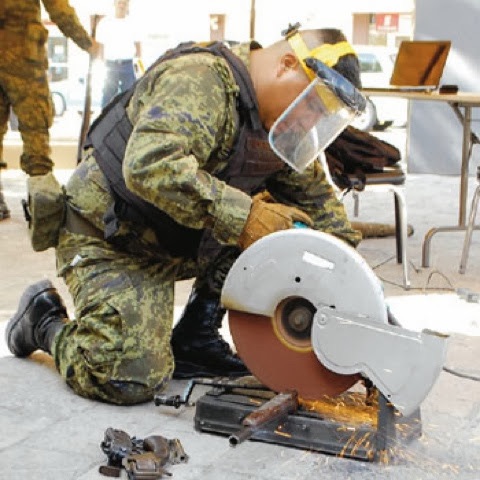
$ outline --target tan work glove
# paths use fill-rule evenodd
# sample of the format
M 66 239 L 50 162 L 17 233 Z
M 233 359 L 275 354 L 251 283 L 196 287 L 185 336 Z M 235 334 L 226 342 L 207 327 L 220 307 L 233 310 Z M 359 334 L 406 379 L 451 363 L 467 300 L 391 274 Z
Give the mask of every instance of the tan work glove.
M 253 202 L 255 202 L 261 200 L 268 203 L 276 203 L 276 201 L 275 200 L 267 190 L 263 190 L 252 197 Z
M 250 212 L 243 230 L 238 240 L 238 244 L 243 251 L 259 239 L 271 233 L 281 230 L 293 228 L 293 223 L 296 221 L 304 223 L 313 228 L 313 222 L 310 216 L 296 208 L 277 203 L 268 203 L 257 198 L 253 200 Z

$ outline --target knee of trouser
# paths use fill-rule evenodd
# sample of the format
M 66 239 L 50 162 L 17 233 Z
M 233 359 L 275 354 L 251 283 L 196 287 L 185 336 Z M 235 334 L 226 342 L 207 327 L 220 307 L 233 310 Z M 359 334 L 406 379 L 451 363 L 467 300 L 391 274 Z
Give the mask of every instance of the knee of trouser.
M 126 381 L 111 380 L 104 383 L 97 382 L 95 377 L 89 376 L 89 378 L 66 374 L 66 383 L 71 387 L 75 393 L 83 397 L 101 401 L 107 403 L 118 405 L 133 405 L 148 402 L 153 400 L 155 393 L 160 392 L 166 386 L 167 381 L 155 388 L 152 388 L 144 384 L 134 382 Z
M 66 356 L 58 347 L 58 341 L 53 350 L 56 365 L 59 372 L 69 386 L 80 396 L 118 405 L 132 405 L 152 401 L 155 394 L 166 388 L 172 376 L 173 364 L 168 363 L 148 371 L 138 372 L 136 378 L 119 375 L 115 374 L 113 364 L 107 363 L 93 367 L 90 362 L 86 362 L 84 358 Z
M 101 387 L 101 395 L 99 399 L 111 403 L 119 405 L 132 405 L 152 401 L 156 391 L 142 384 L 132 382 L 118 381 L 112 381 L 114 380 L 108 382 Z

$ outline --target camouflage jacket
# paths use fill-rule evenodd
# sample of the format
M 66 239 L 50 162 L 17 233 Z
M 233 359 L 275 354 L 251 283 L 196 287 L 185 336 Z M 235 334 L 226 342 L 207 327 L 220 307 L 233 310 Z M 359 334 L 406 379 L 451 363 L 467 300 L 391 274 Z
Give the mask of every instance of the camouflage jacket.
M 182 225 L 198 229 L 211 228 L 215 239 L 225 245 L 236 245 L 250 211 L 251 199 L 248 195 L 222 181 L 216 176 L 224 167 L 238 133 L 236 103 L 239 89 L 225 60 L 207 53 L 195 53 L 163 62 L 148 72 L 139 83 L 127 109 L 133 128 L 125 154 L 123 171 L 127 187 L 137 195 L 164 211 Z M 360 240 L 360 234 L 352 229 L 346 217 L 343 205 L 338 200 L 319 163 L 315 162 L 302 175 L 286 167 L 268 180 L 268 190 L 277 201 L 299 207 L 313 218 L 317 229 L 335 234 L 354 245 Z M 81 168 L 83 178 L 95 178 L 97 185 L 94 190 L 98 191 L 100 178 L 103 203 L 93 198 L 87 199 L 88 191 L 77 186 L 72 199 L 74 206 L 103 232 L 103 216 L 112 200 L 108 195 L 108 185 L 91 156 Z M 249 44 L 236 47 L 233 51 L 249 66 Z M 142 226 L 124 226 L 125 235 L 130 228 L 137 228 L 137 239 Z

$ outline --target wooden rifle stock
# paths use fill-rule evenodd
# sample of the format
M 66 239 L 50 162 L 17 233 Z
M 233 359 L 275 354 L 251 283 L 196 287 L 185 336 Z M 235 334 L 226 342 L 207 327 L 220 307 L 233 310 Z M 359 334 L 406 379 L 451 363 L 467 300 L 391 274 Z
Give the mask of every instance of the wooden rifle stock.
M 85 98 L 80 132 L 77 150 L 77 164 L 79 164 L 82 158 L 83 146 L 90 126 L 91 106 L 91 94 L 92 72 L 92 68 L 94 59 L 90 53 L 87 73 L 85 91 Z M 101 16 L 96 14 L 91 17 L 91 37 L 94 41 L 96 37 L 96 29 Z

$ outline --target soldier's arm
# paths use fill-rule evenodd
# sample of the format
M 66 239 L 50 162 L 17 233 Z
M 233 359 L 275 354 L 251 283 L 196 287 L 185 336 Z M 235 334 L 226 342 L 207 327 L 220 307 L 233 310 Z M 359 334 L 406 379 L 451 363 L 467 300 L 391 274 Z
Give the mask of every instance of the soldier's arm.
M 355 247 L 361 240 L 361 234 L 352 228 L 347 216 L 343 203 L 338 199 L 332 186 L 328 181 L 322 165 L 319 161 L 315 161 L 301 174 L 289 168 L 284 170 L 268 181 L 268 190 L 276 201 L 299 208 L 310 216 L 314 222 L 316 230 L 330 233 L 344 240 Z
M 80 22 L 78 17 L 73 7 L 72 8 L 67 0 L 42 0 L 46 10 L 49 15 L 51 20 L 55 23 L 65 36 L 71 39 L 83 50 L 88 51 L 92 45 L 92 41 L 90 36 Z
M 127 187 L 141 197 L 164 211 L 182 225 L 199 229 L 210 227 L 219 242 L 235 245 L 250 211 L 251 201 L 249 196 L 237 189 L 231 187 L 211 174 L 221 166 L 210 160 L 212 153 L 224 149 L 233 142 L 234 125 L 233 114 L 236 93 L 228 83 L 226 67 L 219 67 L 222 61 L 218 59 L 207 65 L 199 60 L 199 54 L 195 54 L 193 63 L 183 63 L 182 59 L 176 59 L 173 67 L 146 86 L 144 97 L 134 97 L 131 101 L 141 106 L 133 115 L 134 129 L 127 147 L 124 163 L 124 174 Z

